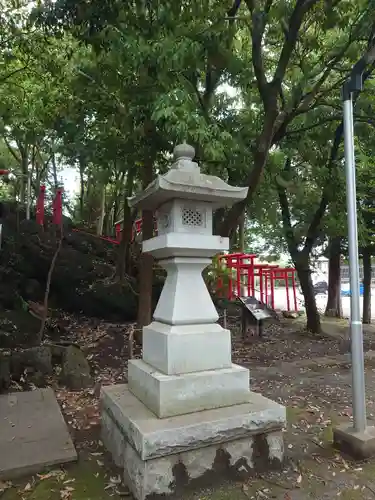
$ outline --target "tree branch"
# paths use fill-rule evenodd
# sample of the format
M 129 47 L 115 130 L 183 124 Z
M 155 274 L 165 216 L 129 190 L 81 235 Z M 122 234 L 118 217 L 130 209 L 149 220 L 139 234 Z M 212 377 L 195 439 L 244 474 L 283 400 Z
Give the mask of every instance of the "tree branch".
M 262 40 L 263 38 L 266 20 L 266 12 L 262 12 L 256 11 L 254 0 L 245 0 L 252 19 L 251 40 L 252 38 L 252 59 L 257 85 L 265 110 L 271 106 L 270 99 L 269 85 L 266 78 L 263 59 Z
M 45 293 L 44 295 L 43 312 L 40 329 L 37 335 L 37 340 L 39 346 L 43 340 L 45 327 L 48 314 L 48 304 L 50 288 L 53 273 L 59 253 L 62 247 L 63 239 L 63 227 L 61 223 L 60 234 L 60 238 L 54 254 L 51 262 L 47 277 Z
M 9 151 L 18 163 L 21 163 L 21 158 L 18 157 L 14 151 L 12 147 L 8 141 L 5 135 L 3 135 L 3 139 Z
M 276 186 L 278 194 L 279 200 L 280 205 L 283 228 L 289 251 L 292 257 L 292 259 L 297 250 L 297 243 L 294 232 L 291 222 L 291 217 L 287 195 L 286 190 L 281 184 L 276 181 Z M 284 172 L 288 172 L 291 167 L 291 159 L 287 158 L 285 162 Z
M 0 83 L 3 83 L 10 78 L 16 74 L 23 71 L 27 69 L 27 66 L 23 67 L 18 69 L 11 72 L 6 75 L 1 77 L 0 79 Z
M 233 23 L 239 9 L 241 5 L 242 0 L 234 0 L 232 7 L 227 11 L 227 19 L 228 19 Z
M 279 91 L 290 59 L 296 45 L 300 28 L 305 15 L 319 0 L 298 0 L 290 18 L 288 29 L 285 35 L 285 39 L 274 75 L 271 85 Z
M 287 131 L 284 136 L 285 137 L 294 136 L 292 135 L 302 134 L 313 129 L 321 126 L 326 124 L 330 122 L 337 121 L 341 119 L 341 115 L 332 115 L 334 116 L 327 117 L 308 126 L 298 128 L 298 129 Z

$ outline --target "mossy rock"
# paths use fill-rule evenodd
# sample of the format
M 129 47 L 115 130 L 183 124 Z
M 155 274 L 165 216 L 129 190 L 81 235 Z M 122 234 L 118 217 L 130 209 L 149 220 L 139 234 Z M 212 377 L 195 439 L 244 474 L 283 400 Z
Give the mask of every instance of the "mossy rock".
M 68 388 L 74 391 L 84 389 L 90 387 L 93 383 L 90 373 L 90 367 L 82 351 L 78 347 L 70 346 L 65 349 L 63 357 L 61 380 Z
M 26 368 L 32 368 L 36 372 L 38 372 L 42 375 L 49 375 L 53 372 L 51 348 L 45 346 L 41 346 L 37 347 L 34 347 L 20 351 L 12 352 L 11 357 L 11 367 L 12 375 L 18 377 L 21 375 Z

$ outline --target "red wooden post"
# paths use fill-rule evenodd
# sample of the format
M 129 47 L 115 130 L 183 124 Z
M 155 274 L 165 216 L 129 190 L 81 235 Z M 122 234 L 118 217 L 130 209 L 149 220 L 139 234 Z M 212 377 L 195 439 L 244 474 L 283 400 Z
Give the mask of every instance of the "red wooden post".
M 287 306 L 287 310 L 290 311 L 290 304 L 289 291 L 289 287 L 288 283 L 289 279 L 289 273 L 287 269 L 284 272 L 285 285 L 286 289 Z
M 61 188 L 57 188 L 54 200 L 53 201 L 53 224 L 60 226 L 62 223 L 62 197 L 63 189 Z
M 139 234 L 141 232 L 142 228 L 142 219 L 137 219 L 135 222 L 136 234 Z
M 236 267 L 237 271 L 236 276 L 236 287 L 237 297 L 240 297 L 241 295 L 241 282 L 242 272 L 241 261 L 241 257 L 238 256 L 236 260 Z
M 271 305 L 272 309 L 275 309 L 275 305 L 274 288 L 275 282 L 274 277 L 274 273 L 273 275 L 272 268 L 270 273 L 271 287 Z
M 262 274 L 264 274 L 264 283 L 265 281 L 264 290 L 264 295 L 261 300 L 265 304 L 267 304 L 268 292 L 269 282 L 271 279 L 271 274 L 268 270 L 267 268 L 262 271 Z
M 232 259 L 231 254 L 227 254 L 226 257 L 227 267 L 229 270 L 228 290 L 228 300 L 232 300 L 233 296 L 233 276 L 232 271 L 233 267 L 233 263 Z
M 295 311 L 298 311 L 297 300 L 296 292 L 296 288 L 295 275 L 296 271 L 297 270 L 293 269 L 292 274 L 292 281 L 293 291 L 294 305 Z
M 247 295 L 250 296 L 254 296 L 254 263 L 256 256 L 255 254 L 245 254 L 244 256 L 244 260 L 246 260 L 245 269 L 247 272 L 247 274 L 245 270 L 245 275 L 247 278 Z
M 241 258 L 244 255 L 241 253 L 233 253 L 231 254 L 227 254 L 227 256 L 229 260 L 229 266 L 231 269 L 235 269 L 236 273 L 235 282 L 235 287 L 237 296 L 241 295 Z M 233 297 L 233 290 L 231 293 L 231 297 Z
M 250 297 L 252 290 L 252 286 L 254 278 L 254 260 L 256 256 L 253 254 L 231 254 L 232 258 L 236 260 L 233 264 L 237 272 L 237 283 L 236 287 L 238 296 L 241 296 L 242 292 L 242 285 L 246 288 L 247 286 L 247 293 Z
M 265 280 L 266 277 L 264 273 L 263 274 L 263 269 L 259 269 L 259 275 L 258 273 L 259 279 L 259 285 L 260 301 L 263 302 L 263 284 L 263 279 Z
M 253 261 L 251 259 L 251 263 L 248 265 L 247 272 L 247 296 L 251 296 L 252 294 L 252 284 L 253 268 L 253 264 L 252 266 Z
M 119 222 L 115 224 L 115 231 L 116 239 L 117 241 L 121 241 L 121 223 Z
M 44 225 L 44 211 L 45 193 L 46 187 L 43 185 L 41 185 L 37 201 L 36 208 L 36 220 L 37 224 L 42 225 Z

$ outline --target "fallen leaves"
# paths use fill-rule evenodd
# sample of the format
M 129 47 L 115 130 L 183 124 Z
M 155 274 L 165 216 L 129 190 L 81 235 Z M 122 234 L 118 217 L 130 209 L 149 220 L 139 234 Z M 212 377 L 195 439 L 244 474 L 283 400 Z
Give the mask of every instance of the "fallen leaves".
M 93 395 L 91 389 L 73 392 L 63 389 L 59 389 L 56 393 L 57 398 L 70 426 L 74 429 L 79 430 L 88 430 L 95 426 L 99 426 L 100 422 L 100 416 L 99 399 Z
M 60 491 L 60 499 L 63 500 L 71 500 L 72 498 L 72 494 L 75 488 L 67 486 L 61 490 Z
M 13 484 L 9 481 L 3 482 L 5 481 L 0 481 L 0 493 L 2 493 L 7 490 L 7 489 L 12 488 Z
M 53 470 L 44 475 L 40 474 L 37 474 L 37 476 L 41 481 L 49 479 L 53 477 L 57 478 L 57 480 L 62 481 L 65 477 L 66 473 L 63 471 L 59 469 L 57 470 Z
M 32 487 L 31 483 L 27 483 L 23 490 L 25 492 L 27 492 L 31 490 L 32 488 Z
M 122 485 L 122 480 L 120 476 L 115 476 L 117 477 L 110 477 L 109 483 L 105 486 L 104 490 L 110 492 L 110 495 L 115 494 L 119 495 L 121 497 L 126 497 L 131 496 L 131 494 L 129 490 Z

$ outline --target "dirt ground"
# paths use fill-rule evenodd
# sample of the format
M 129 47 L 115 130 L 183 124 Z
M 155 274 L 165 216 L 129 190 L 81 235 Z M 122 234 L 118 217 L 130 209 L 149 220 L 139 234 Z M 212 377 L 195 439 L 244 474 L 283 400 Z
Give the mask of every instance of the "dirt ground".
M 286 321 L 267 327 L 263 338 L 251 337 L 245 345 L 238 331 L 238 317 L 228 317 L 228 327 L 233 331 L 233 361 L 251 368 L 251 389 L 287 406 L 288 424 L 285 434 L 286 459 L 284 469 L 280 472 L 255 477 L 245 483 L 227 485 L 185 496 L 185 500 L 222 500 L 263 499 L 296 500 L 342 498 L 346 500 L 375 498 L 375 460 L 364 463 L 353 462 L 347 457 L 341 456 L 332 446 L 332 425 L 351 420 L 351 376 L 347 358 L 348 347 L 345 322 L 325 321 L 324 328 L 328 335 L 317 338 L 307 335 L 300 320 Z M 87 354 L 96 383 L 93 389 L 74 393 L 58 386 L 54 377 L 48 382 L 53 386 L 80 455 L 78 464 L 13 484 L 0 483 L 0 496 L 2 500 L 58 500 L 122 498 L 132 498 L 121 481 L 120 472 L 114 468 L 100 441 L 100 415 L 98 400 L 101 385 L 125 382 L 128 352 L 128 325 L 111 323 L 80 318 L 66 317 L 68 338 L 79 343 Z M 368 412 L 369 419 L 374 418 L 375 382 L 375 363 L 371 358 L 366 364 L 366 381 Z M 365 334 L 365 351 L 375 350 L 375 336 L 371 327 Z M 137 347 L 134 352 L 138 358 L 141 354 Z

